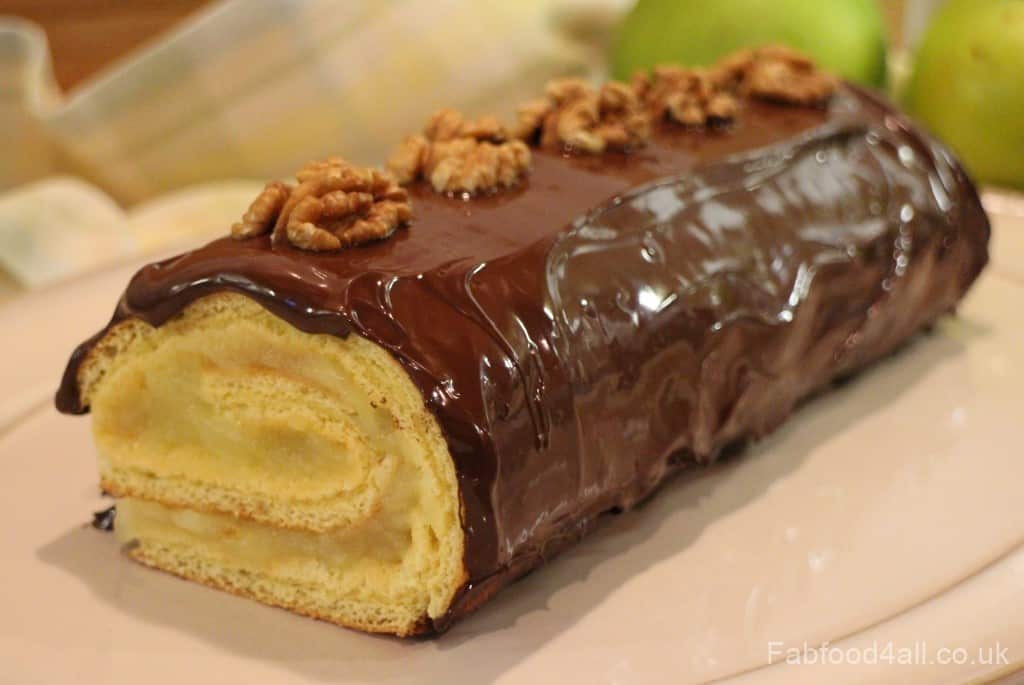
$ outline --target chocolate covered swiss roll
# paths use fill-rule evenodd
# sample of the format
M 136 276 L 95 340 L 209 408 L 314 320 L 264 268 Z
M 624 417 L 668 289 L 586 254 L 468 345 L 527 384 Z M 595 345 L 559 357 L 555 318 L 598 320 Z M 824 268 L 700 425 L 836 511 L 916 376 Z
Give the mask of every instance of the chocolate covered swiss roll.
M 708 71 L 665 67 L 626 83 L 552 82 L 542 98 L 524 105 L 514 126 L 443 110 L 400 145 L 385 174 L 332 159 L 307 165 L 293 182 L 271 182 L 227 238 L 137 272 L 107 327 L 73 353 L 56 403 L 66 413 L 92 411 L 102 486 L 118 499 L 117 533 L 134 559 L 248 597 L 359 629 L 405 635 L 440 631 L 584 533 L 603 512 L 631 508 L 679 469 L 711 463 L 727 445 L 763 436 L 780 424 L 800 400 L 881 357 L 953 308 L 985 265 L 989 227 L 974 188 L 953 156 L 875 96 L 822 74 L 803 58 L 778 48 L 734 55 Z

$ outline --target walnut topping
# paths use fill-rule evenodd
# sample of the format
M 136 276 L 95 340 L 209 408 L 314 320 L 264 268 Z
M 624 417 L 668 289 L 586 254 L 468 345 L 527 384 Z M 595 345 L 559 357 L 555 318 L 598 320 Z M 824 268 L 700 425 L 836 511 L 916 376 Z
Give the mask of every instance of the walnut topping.
M 467 120 L 459 111 L 449 108 L 443 108 L 432 115 L 424 129 L 424 136 L 431 141 L 447 141 L 459 138 L 467 138 L 480 141 L 501 142 L 505 141 L 508 137 L 505 127 L 493 116 L 484 116 L 474 120 Z
M 745 50 L 725 57 L 710 69 L 687 68 L 671 65 L 657 66 L 651 75 L 641 72 L 633 77 L 633 90 L 656 117 L 666 117 L 688 126 L 698 126 L 735 119 L 740 95 L 784 103 L 810 106 L 824 104 L 834 92 L 837 82 L 833 77 L 818 70 L 810 59 L 791 49 L 779 46 L 769 46 L 753 50 Z
M 395 151 L 388 163 L 389 168 L 403 185 L 419 178 L 426 178 L 437 192 L 454 192 L 477 193 L 514 185 L 529 169 L 531 157 L 528 147 L 519 140 L 510 140 L 506 129 L 495 117 L 486 116 L 471 121 L 455 110 L 443 109 L 435 113 L 428 122 L 422 134 L 407 137 Z
M 540 146 L 551 147 L 563 146 L 589 153 L 601 153 L 607 149 L 628 150 L 645 144 L 649 136 L 650 122 L 635 93 L 628 85 L 618 82 L 608 82 L 597 91 L 581 79 L 559 79 L 549 83 L 546 89 L 546 97 L 523 105 L 518 112 L 518 123 L 513 134 L 518 138 L 526 140 L 539 140 Z
M 633 89 L 657 117 L 667 117 L 674 121 L 689 126 L 702 126 L 707 124 L 732 120 L 735 116 L 738 104 L 735 96 L 719 87 L 709 72 L 697 69 L 687 69 L 676 66 L 665 65 L 654 68 L 652 77 L 642 72 L 633 77 Z
M 231 236 L 237 239 L 242 239 L 264 234 L 272 230 L 279 214 L 292 190 L 291 186 L 280 181 L 272 181 L 267 184 L 250 206 L 240 221 L 231 226 Z
M 336 250 L 388 237 L 401 225 L 411 220 L 411 209 L 407 195 L 389 174 L 377 170 L 355 167 L 340 158 L 331 158 L 306 164 L 296 175 L 299 184 L 294 188 L 280 181 L 270 182 L 252 204 L 240 222 L 232 226 L 232 237 L 240 239 L 272 232 L 275 243 L 286 240 L 296 247 L 314 251 Z
M 809 106 L 824 104 L 832 95 L 838 83 L 834 77 L 818 69 L 810 58 L 792 49 L 781 46 L 767 46 L 754 50 L 741 51 L 722 60 L 713 70 L 713 78 L 720 87 L 754 97 L 785 103 Z

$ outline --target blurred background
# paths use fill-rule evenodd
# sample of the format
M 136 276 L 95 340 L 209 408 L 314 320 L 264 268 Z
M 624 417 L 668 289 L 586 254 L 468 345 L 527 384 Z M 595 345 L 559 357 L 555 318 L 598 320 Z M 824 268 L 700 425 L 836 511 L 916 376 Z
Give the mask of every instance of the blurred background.
M 336 153 L 362 164 L 381 164 L 393 144 L 442 104 L 505 116 L 553 77 L 574 74 L 595 78 L 625 78 L 636 69 L 667 61 L 704 65 L 744 45 L 783 42 L 806 51 L 828 69 L 887 94 L 953 148 L 982 183 L 1005 188 L 1024 188 L 1024 0 L 522 0 L 487 3 L 471 0 L 0 0 L 0 225 L 0 296 L 40 287 L 119 260 L 185 245 L 224 232 L 268 178 L 288 176 L 308 159 Z

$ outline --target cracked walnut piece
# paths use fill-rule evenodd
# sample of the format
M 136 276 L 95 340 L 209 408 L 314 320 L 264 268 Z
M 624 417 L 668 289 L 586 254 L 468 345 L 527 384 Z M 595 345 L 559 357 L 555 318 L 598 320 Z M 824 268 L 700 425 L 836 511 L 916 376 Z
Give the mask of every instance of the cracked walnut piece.
M 286 241 L 298 248 L 314 251 L 330 251 L 385 238 L 411 219 L 411 210 L 407 194 L 389 174 L 372 169 L 354 167 L 339 157 L 308 163 L 296 175 L 299 182 L 294 188 L 280 181 L 269 183 L 251 205 L 240 222 L 232 226 L 232 237 L 242 239 L 272 232 L 274 243 Z
M 388 166 L 402 184 L 410 183 L 421 177 L 427 179 L 437 192 L 449 192 L 480 193 L 514 185 L 529 169 L 531 158 L 530 150 L 522 141 L 510 140 L 507 132 L 497 119 L 487 116 L 472 120 L 467 119 L 458 111 L 451 109 L 441 109 L 432 116 L 421 134 L 406 137 L 388 162 Z
M 608 149 L 627 151 L 647 143 L 650 131 L 649 117 L 633 90 L 625 84 L 613 81 L 605 83 L 598 91 L 582 80 L 569 78 L 551 81 L 546 88 L 545 98 L 530 102 L 519 109 L 515 136 L 524 140 L 539 140 L 540 145 L 546 147 L 562 146 L 590 153 L 600 153 Z
M 752 97 L 790 104 L 809 106 L 821 105 L 829 100 L 837 87 L 837 79 L 829 74 L 819 70 L 810 58 L 795 50 L 782 46 L 768 46 L 757 49 L 742 51 L 721 60 L 712 70 L 712 77 L 718 86 Z
M 292 191 L 292 186 L 280 181 L 270 181 L 252 203 L 240 221 L 231 226 L 231 236 L 237 239 L 242 239 L 261 235 L 271 231 L 280 212 Z
M 638 96 L 652 111 L 657 118 L 665 117 L 687 126 L 703 126 L 711 123 L 726 122 L 735 118 L 738 105 L 735 96 L 719 87 L 708 71 L 669 65 L 655 67 L 651 76 L 639 71 L 633 78 L 633 87 Z

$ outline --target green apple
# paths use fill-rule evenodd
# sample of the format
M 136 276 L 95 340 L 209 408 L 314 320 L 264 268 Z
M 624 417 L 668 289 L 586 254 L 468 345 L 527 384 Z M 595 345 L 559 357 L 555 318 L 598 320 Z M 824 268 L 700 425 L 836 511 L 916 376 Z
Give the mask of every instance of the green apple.
M 950 0 L 932 21 L 920 45 L 904 97 L 907 109 L 957 152 L 974 175 L 986 182 L 1024 187 L 1024 0 Z
M 886 72 L 886 52 L 883 19 L 876 0 L 639 0 L 620 28 L 612 49 L 612 71 L 617 78 L 627 78 L 638 69 L 672 61 L 686 65 L 707 65 L 738 49 L 770 43 L 783 43 L 809 54 L 823 67 L 851 80 L 872 86 L 882 86 Z

